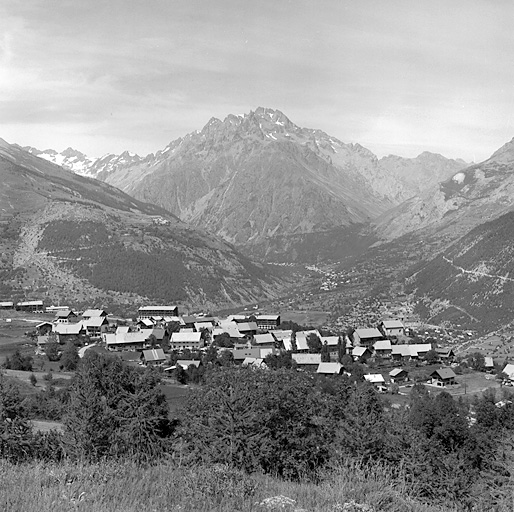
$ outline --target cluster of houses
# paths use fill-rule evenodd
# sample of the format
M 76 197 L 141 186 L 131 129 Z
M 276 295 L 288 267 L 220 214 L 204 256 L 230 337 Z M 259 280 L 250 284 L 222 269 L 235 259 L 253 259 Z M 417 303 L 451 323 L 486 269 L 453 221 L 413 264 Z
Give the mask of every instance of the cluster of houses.
M 228 343 L 222 346 L 231 351 L 235 364 L 257 368 L 266 366 L 264 360 L 267 355 L 290 351 L 298 369 L 330 375 L 336 375 L 345 372 L 340 360 L 341 353 L 351 355 L 354 361 L 365 363 L 371 357 L 398 362 L 400 367 L 389 372 L 389 383 L 402 383 L 409 379 L 408 372 L 400 366 L 406 362 L 421 359 L 433 348 L 431 344 L 399 344 L 397 340 L 407 340 L 403 323 L 396 320 L 384 320 L 375 328 L 358 328 L 349 336 L 323 336 L 318 330 L 298 331 L 280 329 L 281 321 L 279 314 L 232 315 L 225 318 L 179 315 L 178 306 L 144 306 L 138 309 L 137 321 L 129 325 L 110 324 L 106 311 L 94 309 L 84 311 L 80 316 L 67 307 L 56 307 L 54 322 L 41 322 L 37 327 L 39 348 L 43 351 L 45 343 L 76 341 L 101 343 L 107 350 L 117 352 L 124 360 L 151 365 L 161 365 L 167 369 L 176 369 L 169 366 L 167 355 L 161 346 L 164 340 L 171 351 L 202 351 L 220 335 Z M 433 385 L 446 386 L 455 384 L 455 375 L 450 368 L 442 368 L 431 375 Z M 365 375 L 365 379 L 381 390 L 385 389 L 386 383 L 382 373 Z M 435 349 L 441 361 L 450 363 L 454 353 L 448 349 Z M 319 346 L 324 347 L 324 357 L 319 353 L 313 353 L 309 343 L 312 335 L 319 339 Z M 187 369 L 191 365 L 198 366 L 199 362 L 183 359 L 176 363 Z

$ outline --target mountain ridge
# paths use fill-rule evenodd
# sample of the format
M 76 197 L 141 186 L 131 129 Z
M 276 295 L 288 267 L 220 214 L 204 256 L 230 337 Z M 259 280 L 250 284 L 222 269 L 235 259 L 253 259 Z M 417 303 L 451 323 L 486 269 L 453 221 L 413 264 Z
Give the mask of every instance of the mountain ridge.
M 415 195 L 431 183 L 450 176 L 463 167 L 463 163 L 426 152 L 413 159 L 399 157 L 378 159 L 371 151 L 357 143 L 347 144 L 321 130 L 299 127 L 279 110 L 258 107 L 255 111 L 242 115 L 229 114 L 225 119 L 211 118 L 203 128 L 170 142 L 164 149 L 143 157 L 135 156 L 129 161 L 109 155 L 91 166 L 88 172 L 141 200 L 162 206 L 183 220 L 196 226 L 201 226 L 235 244 L 249 255 L 287 259 L 288 248 L 280 254 L 276 236 L 289 248 L 294 247 L 296 239 L 315 233 L 328 233 L 341 228 L 353 230 L 356 224 L 364 226 L 404 200 Z

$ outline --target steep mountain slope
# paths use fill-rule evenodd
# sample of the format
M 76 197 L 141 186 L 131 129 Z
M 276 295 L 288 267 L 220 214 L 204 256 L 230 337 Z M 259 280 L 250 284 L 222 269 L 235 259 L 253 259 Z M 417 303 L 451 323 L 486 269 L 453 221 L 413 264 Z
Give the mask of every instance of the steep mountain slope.
M 199 132 L 192 133 L 169 144 L 165 149 L 134 164 L 105 175 L 105 180 L 137 198 L 165 207 L 183 220 L 205 228 L 242 248 L 249 254 L 278 259 L 287 258 L 295 251 L 301 260 L 302 247 L 312 254 L 312 247 L 305 246 L 312 233 L 325 233 L 330 240 L 334 230 L 353 231 L 356 224 L 364 225 L 418 191 L 434 168 L 440 169 L 434 176 L 447 176 L 463 166 L 461 162 L 449 161 L 437 155 L 432 159 L 425 155 L 416 160 L 385 158 L 383 166 L 374 154 L 358 144 L 346 144 L 319 130 L 300 128 L 278 110 L 259 108 L 254 112 L 241 116 L 230 115 L 223 121 L 214 118 Z M 322 236 L 315 237 L 323 248 Z M 422 180 L 418 182 L 416 175 L 422 175 Z
M 261 299 L 279 293 L 281 281 L 270 276 L 263 266 L 253 264 L 228 244 L 217 240 L 200 230 L 188 227 L 168 212 L 159 207 L 143 203 L 107 184 L 71 173 L 0 139 L 0 248 L 1 296 L 23 296 L 90 304 L 124 303 L 133 305 L 144 300 L 179 302 L 193 306 L 232 305 Z
M 437 322 L 447 320 L 483 331 L 490 331 L 514 321 L 514 219 L 514 212 L 510 212 L 492 221 L 483 224 L 475 228 L 430 262 L 420 265 L 409 274 L 408 281 L 408 291 L 414 291 L 418 297 L 424 298 L 425 317 Z
M 484 222 L 498 217 L 514 208 L 514 138 L 497 151 L 486 161 L 463 169 L 456 173 L 449 179 L 428 189 L 423 193 L 405 202 L 382 217 L 378 223 L 378 231 L 383 238 L 391 240 L 410 232 L 414 235 L 418 232 L 424 237 L 431 236 L 444 240 L 452 241 Z

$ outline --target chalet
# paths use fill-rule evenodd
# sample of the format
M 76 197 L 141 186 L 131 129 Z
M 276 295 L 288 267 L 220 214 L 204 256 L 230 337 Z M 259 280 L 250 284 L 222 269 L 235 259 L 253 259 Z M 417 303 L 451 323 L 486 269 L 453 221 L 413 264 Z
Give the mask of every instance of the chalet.
M 77 314 L 73 312 L 74 311 L 67 309 L 69 310 L 60 310 L 56 312 L 54 321 L 57 323 L 73 323 L 77 322 L 78 318 Z
M 178 317 L 178 306 L 143 306 L 138 309 L 138 320 L 145 318 L 160 317 L 173 316 Z
M 432 351 L 432 344 L 428 343 L 424 344 L 412 344 L 408 346 L 410 346 L 411 354 L 411 358 L 414 359 L 418 359 L 423 358 L 431 349 Z
M 197 368 L 202 364 L 201 361 L 197 360 L 177 360 L 176 364 L 177 366 L 181 366 L 184 370 L 186 370 L 191 366 L 193 366 Z
M 385 340 L 385 336 L 376 328 L 359 328 L 354 331 L 353 335 L 353 340 L 354 344 L 360 346 L 364 346 L 370 348 L 373 346 L 376 341 Z
M 242 362 L 248 357 L 255 358 L 253 359 L 261 358 L 261 349 L 256 347 L 254 348 L 248 348 L 245 344 L 244 348 L 240 348 L 232 349 L 231 351 L 233 355 L 235 362 Z
M 158 343 L 162 342 L 165 334 L 165 330 L 162 328 L 153 327 L 155 328 L 147 329 L 141 329 L 141 333 L 145 334 L 146 340 L 149 340 L 150 336 L 153 336 Z
M 275 339 L 271 333 L 266 333 L 264 334 L 256 334 L 253 338 L 253 344 L 261 348 L 274 348 L 276 343 Z
M 246 336 L 253 336 L 257 334 L 257 332 L 258 328 L 256 322 L 244 322 L 240 323 L 237 323 L 237 328 L 240 333 Z
M 38 335 L 41 336 L 47 335 L 50 331 L 51 333 L 53 329 L 53 324 L 50 322 L 43 322 L 37 325 L 36 326 L 36 330 Z
M 352 353 L 351 353 L 354 360 L 355 361 L 361 362 L 365 362 L 371 355 L 371 351 L 366 347 L 360 347 L 360 346 L 352 349 Z
M 389 372 L 389 375 L 392 383 L 400 383 L 404 382 L 408 380 L 408 372 L 405 370 L 401 368 L 395 368 Z
M 154 326 L 154 322 L 152 319 L 148 318 L 143 318 L 139 320 L 138 321 L 136 325 L 142 330 L 145 329 L 152 329 Z
M 385 336 L 396 336 L 405 335 L 405 326 L 401 321 L 397 320 L 384 320 L 379 324 L 379 328 Z
M 445 362 L 450 362 L 454 360 L 455 356 L 454 352 L 451 348 L 447 347 L 449 348 L 436 348 L 435 351 L 440 359 Z
M 79 339 L 86 334 L 86 330 L 83 326 L 81 322 L 77 323 L 69 324 L 64 323 L 62 324 L 56 324 L 54 327 L 54 331 L 60 344 L 63 344 L 69 341 L 75 341 Z
M 116 334 L 107 333 L 103 333 L 102 337 L 108 350 L 125 350 L 132 351 L 136 350 L 140 351 L 147 347 L 148 343 L 144 333 L 138 332 L 116 332 Z
M 83 321 L 82 324 L 86 331 L 86 334 L 93 338 L 97 338 L 101 336 L 101 333 L 105 331 L 109 324 L 108 320 L 106 316 L 99 316 L 95 317 L 91 317 Z
M 377 390 L 381 392 L 385 392 L 387 390 L 384 377 L 380 374 L 367 374 L 369 375 L 364 375 L 364 379 L 368 382 L 370 382 Z
M 206 330 L 210 333 L 214 330 L 214 326 L 212 322 L 195 322 L 194 327 L 195 331 L 198 332 L 203 332 L 201 331 Z
M 254 318 L 256 318 L 256 324 L 260 330 L 275 330 L 279 328 L 281 322 L 280 315 L 258 315 Z
M 444 387 L 456 384 L 456 376 L 451 368 L 442 368 L 432 372 L 430 375 L 431 379 L 431 384 L 440 387 Z
M 1 302 L 0 303 L 0 310 L 7 310 L 14 309 L 14 303 L 11 301 L 3 301 Z
M 340 375 L 343 371 L 343 367 L 340 363 L 336 362 L 321 362 L 318 366 L 316 373 L 320 374 L 331 375 Z
M 34 300 L 33 301 L 29 301 L 19 302 L 16 304 L 16 310 L 20 311 L 35 312 L 43 312 L 44 310 L 43 300 Z
M 298 353 L 294 353 L 291 357 L 297 364 L 298 368 L 307 370 L 312 371 L 316 371 L 319 366 L 321 362 L 321 354 L 312 354 Z
M 410 361 L 412 352 L 411 350 L 410 345 L 393 345 L 391 349 L 391 358 L 396 361 Z M 417 356 L 417 352 L 416 353 Z
M 391 356 L 392 350 L 392 346 L 390 340 L 386 339 L 388 340 L 380 340 L 374 343 L 373 347 L 376 355 L 381 357 L 385 357 L 389 358 Z
M 204 342 L 202 338 L 202 333 L 198 332 L 185 332 L 181 331 L 179 332 L 175 332 L 171 334 L 170 345 L 171 350 L 190 349 L 199 349 L 204 346 Z
M 158 365 L 163 363 L 167 359 L 162 348 L 156 349 L 143 350 L 141 357 L 144 362 L 147 366 Z
M 486 370 L 489 371 L 494 369 L 494 363 L 493 358 L 489 356 L 485 356 L 484 359 L 484 365 Z
M 300 331 L 296 332 L 295 337 L 296 349 L 301 352 L 305 352 L 309 350 L 309 345 L 308 347 L 307 339 L 310 334 L 314 334 L 321 339 L 321 335 L 318 330 L 313 330 L 309 331 Z
M 292 330 L 274 330 L 273 335 L 278 342 L 279 344 L 283 345 L 283 348 L 288 351 L 292 351 Z
M 82 315 L 82 319 L 84 320 L 88 320 L 94 318 L 107 318 L 107 313 L 105 310 L 93 309 L 89 309 L 85 311 L 84 311 Z
M 212 337 L 214 340 L 214 337 L 225 333 L 229 334 L 230 338 L 236 340 L 241 338 L 245 338 L 243 334 L 238 331 L 237 325 L 233 322 L 228 322 L 219 327 L 215 327 L 212 332 Z

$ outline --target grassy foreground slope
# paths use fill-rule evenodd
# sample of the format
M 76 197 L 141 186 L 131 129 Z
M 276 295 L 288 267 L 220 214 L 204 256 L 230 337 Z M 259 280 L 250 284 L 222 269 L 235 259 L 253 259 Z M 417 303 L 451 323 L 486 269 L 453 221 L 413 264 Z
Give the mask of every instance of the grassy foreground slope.
M 442 512 L 455 509 L 425 505 L 410 498 L 404 483 L 399 478 L 394 478 L 380 466 L 363 468 L 356 465 L 343 466 L 326 475 L 319 484 L 308 482 L 295 483 L 264 476 L 249 476 L 224 466 L 181 468 L 171 462 L 144 468 L 128 463 L 111 462 L 85 465 L 72 463 L 17 465 L 0 462 L 0 509 L 12 512 L 67 512 L 71 510 L 105 512 L 176 511 L 244 511 L 277 510 L 305 512 L 340 511 Z

